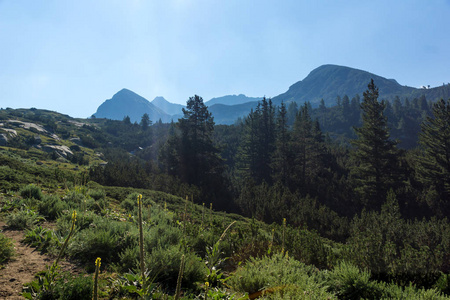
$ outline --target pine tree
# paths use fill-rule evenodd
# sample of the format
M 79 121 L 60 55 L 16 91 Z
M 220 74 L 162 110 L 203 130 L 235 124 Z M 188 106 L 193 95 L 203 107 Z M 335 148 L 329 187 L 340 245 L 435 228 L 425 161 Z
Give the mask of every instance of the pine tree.
M 427 186 L 435 189 L 441 200 L 446 200 L 450 199 L 450 99 L 446 101 L 442 99 L 433 105 L 432 111 L 433 117 L 427 117 L 426 121 L 422 123 L 422 131 L 419 137 L 419 141 L 423 149 L 423 155 L 419 161 L 418 173 L 422 182 Z
M 208 110 L 201 97 L 195 95 L 194 97 L 190 97 L 187 103 L 186 109 L 183 108 L 183 118 L 179 119 L 179 127 L 181 134 L 181 143 L 179 156 L 180 160 L 180 176 L 182 180 L 190 184 L 196 185 L 202 188 L 205 194 L 211 194 L 214 188 L 218 191 L 220 187 L 220 182 L 223 182 L 222 177 L 224 169 L 223 161 L 220 157 L 218 148 L 213 144 L 214 120 L 211 113 Z
M 372 79 L 368 86 L 368 90 L 363 95 L 364 97 L 361 106 L 363 113 L 363 123 L 361 128 L 354 128 L 358 139 L 351 141 L 355 148 L 353 155 L 355 165 L 352 170 L 352 174 L 356 180 L 356 190 L 360 192 L 363 198 L 368 205 L 373 208 L 379 208 L 386 198 L 386 194 L 389 189 L 394 186 L 398 179 L 397 169 L 398 151 L 396 147 L 396 142 L 390 140 L 389 130 L 387 126 L 387 119 L 383 112 L 386 105 L 384 101 L 378 101 L 379 92 Z
M 150 119 L 148 114 L 146 113 L 145 112 L 141 118 L 141 120 L 140 124 L 143 130 L 147 130 L 152 123 Z
M 273 172 L 273 177 L 275 182 L 280 181 L 283 185 L 287 185 L 289 180 L 290 174 L 292 171 L 292 166 L 293 160 L 292 153 L 290 147 L 290 132 L 288 131 L 287 116 L 287 112 L 286 107 L 282 101 L 280 108 L 278 110 L 277 122 L 276 131 L 276 139 L 275 150 L 273 158 L 272 166 Z
M 275 111 L 270 99 L 263 98 L 254 111 L 252 110 L 245 120 L 244 136 L 240 148 L 240 156 L 239 160 L 240 169 L 244 174 L 246 176 L 253 178 L 256 183 L 259 184 L 264 181 L 271 184 L 272 174 L 272 158 L 275 147 Z
M 295 156 L 293 164 L 294 171 L 292 175 L 295 177 L 291 180 L 295 183 L 295 186 L 291 186 L 291 190 L 299 190 L 305 194 L 306 194 L 314 190 L 315 185 L 313 182 L 314 178 L 320 173 L 324 165 L 323 159 L 325 150 L 323 135 L 318 122 L 311 119 L 310 110 L 305 102 L 305 105 L 300 108 L 294 125 L 292 143 L 292 150 Z
M 161 148 L 159 153 L 158 158 L 164 171 L 168 174 L 174 176 L 180 176 L 180 159 L 179 155 L 180 151 L 180 139 L 176 133 L 176 127 L 172 120 L 169 128 L 168 137 L 165 143 Z

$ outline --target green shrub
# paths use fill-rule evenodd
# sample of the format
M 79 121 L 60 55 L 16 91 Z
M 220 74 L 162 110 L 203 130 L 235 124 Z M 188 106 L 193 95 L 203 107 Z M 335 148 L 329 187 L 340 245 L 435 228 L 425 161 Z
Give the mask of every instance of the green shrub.
M 138 270 L 135 268 L 138 268 L 139 264 L 139 248 L 137 244 L 136 246 L 132 247 L 127 247 L 123 252 L 119 253 L 119 262 L 115 265 L 119 272 L 127 272 L 131 270 Z
M 25 208 L 11 213 L 6 217 L 6 222 L 8 226 L 8 227 L 21 230 L 31 228 L 36 225 L 43 220 L 44 220 L 44 218 L 40 216 L 33 210 Z
M 103 221 L 103 218 L 90 211 L 85 212 L 81 212 L 77 210 L 77 216 L 76 227 L 78 231 L 83 230 L 90 227 L 94 227 Z M 68 211 L 63 211 L 59 218 L 57 220 L 57 228 L 59 233 L 65 234 L 69 232 L 72 222 L 72 212 Z
M 11 240 L 12 239 L 7 238 L 1 231 L 0 234 L 0 265 L 12 258 L 14 254 L 14 246 Z
M 117 246 L 119 237 L 114 235 L 109 231 L 103 229 L 99 230 L 92 230 L 88 229 L 80 232 L 75 236 L 68 248 L 68 252 L 71 256 L 80 260 L 86 263 L 93 261 L 98 257 L 100 257 L 106 262 L 112 262 L 113 260 L 117 260 L 114 256 L 118 258 L 117 253 Z
M 144 240 L 145 250 L 150 253 L 154 250 L 152 249 L 161 248 L 165 249 L 173 245 L 177 245 L 182 238 L 183 234 L 181 230 L 177 227 L 172 226 L 167 224 L 160 223 L 160 224 L 150 227 L 145 233 Z
M 146 264 L 150 272 L 149 277 L 152 278 L 156 276 L 158 281 L 166 287 L 172 287 L 176 286 L 178 276 L 180 268 L 181 260 L 183 253 L 178 244 L 165 249 L 161 248 L 154 249 L 152 253 L 146 257 Z M 200 258 L 193 253 L 185 253 L 185 266 L 182 285 L 185 287 L 194 287 L 194 283 L 201 281 L 205 278 L 207 270 L 205 265 L 202 263 Z
M 55 280 L 51 285 L 44 288 L 43 283 L 39 278 L 25 285 L 23 296 L 28 299 L 50 300 L 57 299 L 72 300 L 87 299 L 91 299 L 92 297 L 93 284 L 92 277 L 83 275 L 74 276 L 69 273 L 64 273 Z M 45 276 L 41 276 L 43 279 Z
M 333 298 L 333 295 L 327 292 L 323 282 L 315 279 L 319 275 L 319 271 L 315 268 L 307 265 L 278 253 L 271 257 L 251 258 L 243 267 L 239 267 L 237 271 L 230 278 L 228 283 L 235 291 L 246 292 L 250 294 L 265 291 L 265 296 L 271 299 L 283 299 L 284 295 L 296 295 L 291 299 L 325 299 L 329 297 Z
M 121 207 L 128 213 L 132 213 L 136 210 L 137 212 L 137 198 L 139 195 L 139 193 L 132 193 L 128 195 L 126 199 L 121 202 Z
M 382 289 L 374 282 L 370 282 L 370 273 L 367 271 L 362 271 L 357 267 L 349 263 L 341 262 L 330 272 L 326 273 L 329 290 L 333 292 L 341 299 L 380 299 L 382 295 Z
M 74 277 L 69 274 L 65 274 L 57 284 L 57 290 L 61 300 L 69 300 L 92 299 L 93 281 L 91 276 L 85 276 L 81 275 Z
M 138 239 L 137 229 L 129 223 L 114 221 L 107 219 L 103 219 L 99 217 L 96 221 L 90 224 L 88 228 L 80 231 L 76 234 L 68 248 L 68 252 L 71 256 L 79 259 L 83 262 L 88 263 L 95 261 L 96 257 L 101 257 L 103 263 L 117 263 L 119 260 L 119 253 L 130 247 L 137 245 L 137 237 Z M 77 216 L 77 222 L 82 218 Z
M 37 186 L 33 184 L 30 184 L 24 187 L 20 190 L 20 194 L 23 198 L 27 199 L 31 199 L 32 198 L 38 200 L 42 200 L 43 196 L 43 194 L 40 188 L 40 187 Z
M 89 191 L 88 195 L 96 201 L 103 200 L 106 198 L 106 192 L 104 190 L 100 189 L 94 189 Z
M 39 213 L 43 215 L 49 220 L 55 220 L 64 210 L 68 210 L 69 209 L 69 205 L 65 202 L 61 200 L 58 196 L 54 195 L 48 195 L 43 197 L 42 201 L 39 202 L 38 207 Z
M 70 207 L 80 207 L 85 200 L 87 200 L 87 199 L 84 194 L 77 190 L 71 190 L 67 192 L 67 193 L 63 198 L 64 201 L 69 204 Z
M 316 232 L 312 232 L 307 230 L 295 228 L 288 226 L 286 232 L 286 248 L 289 249 L 289 254 L 298 260 L 304 263 L 309 265 L 311 264 L 321 269 L 329 267 L 329 260 L 328 262 L 329 255 L 327 247 L 324 245 L 323 240 Z
M 49 229 L 44 228 L 41 226 L 37 226 L 32 229 L 26 231 L 23 242 L 44 252 L 47 252 L 48 248 L 52 246 L 56 248 L 58 246 L 59 240 L 55 235 L 53 231 Z
M 26 205 L 24 199 L 13 197 L 15 198 L 6 199 L 2 199 L 2 207 L 0 208 L 0 212 L 4 212 L 9 211 L 18 210 L 18 209 L 26 207 Z

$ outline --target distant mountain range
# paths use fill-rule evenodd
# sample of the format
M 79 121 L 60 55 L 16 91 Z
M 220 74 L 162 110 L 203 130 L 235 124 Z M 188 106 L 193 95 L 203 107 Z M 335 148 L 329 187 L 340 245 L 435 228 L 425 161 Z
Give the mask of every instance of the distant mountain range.
M 259 101 L 263 99 L 262 97 L 248 97 L 242 94 L 238 94 L 240 95 L 229 95 L 221 97 L 216 98 L 212 98 L 211 100 L 205 102 L 206 105 L 210 107 L 211 106 L 216 104 L 231 105 L 238 105 L 250 102 L 255 102 Z
M 428 89 L 420 89 L 401 85 L 394 79 L 389 79 L 364 71 L 348 67 L 333 65 L 324 65 L 315 69 L 303 80 L 296 83 L 289 87 L 288 91 L 273 98 L 274 104 L 279 105 L 282 101 L 287 102 L 296 102 L 299 104 L 309 101 L 313 107 L 317 107 L 322 99 L 327 107 L 336 105 L 337 96 L 342 96 L 346 95 L 351 98 L 357 94 L 362 98 L 364 92 L 367 88 L 368 84 L 372 78 L 375 84 L 379 89 L 380 99 L 393 100 L 397 95 L 401 99 L 408 98 L 411 100 L 425 95 L 427 99 L 433 101 L 442 98 L 448 98 L 450 94 L 450 85 L 444 85 L 439 87 Z
M 432 88 L 415 88 L 401 85 L 394 79 L 389 79 L 364 71 L 348 67 L 333 65 L 323 65 L 313 70 L 306 78 L 290 86 L 288 91 L 271 99 L 276 106 L 283 103 L 295 102 L 300 105 L 309 101 L 313 107 L 317 107 L 322 99 L 327 107 L 336 105 L 337 96 L 347 95 L 351 98 L 357 94 L 362 95 L 371 79 L 374 79 L 375 84 L 379 89 L 381 99 L 393 100 L 397 95 L 401 100 L 418 98 L 424 95 L 428 100 L 435 101 L 441 98 L 450 99 L 450 84 Z M 157 97 L 151 102 L 131 91 L 123 88 L 110 99 L 101 104 L 94 115 L 98 118 L 107 118 L 117 120 L 121 120 L 128 115 L 132 122 L 140 122 L 142 115 L 147 112 L 154 123 L 160 119 L 164 122 L 176 121 L 181 118 L 183 105 L 171 103 L 162 97 Z M 249 97 L 241 95 L 231 95 L 215 98 L 205 102 L 213 116 L 216 124 L 232 124 L 239 118 L 245 117 L 257 104 L 262 98 Z
M 94 114 L 95 118 L 106 118 L 116 120 L 123 120 L 125 116 L 129 116 L 131 121 L 139 123 L 143 115 L 147 113 L 153 122 L 157 121 L 160 119 L 164 122 L 170 122 L 172 118 L 171 116 L 155 105 L 139 95 L 127 89 L 122 89 L 111 98 L 102 103 Z

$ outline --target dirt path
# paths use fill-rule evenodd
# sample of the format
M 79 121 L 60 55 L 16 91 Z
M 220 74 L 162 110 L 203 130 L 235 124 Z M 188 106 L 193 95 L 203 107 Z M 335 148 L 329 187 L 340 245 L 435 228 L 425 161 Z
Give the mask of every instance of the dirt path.
M 0 227 L 3 231 L 4 235 L 12 239 L 14 243 L 16 255 L 15 255 L 14 259 L 6 264 L 3 269 L 0 269 L 0 299 L 25 299 L 21 296 L 23 284 L 29 282 L 33 281 L 35 274 L 40 271 L 45 270 L 46 266 L 52 264 L 54 259 L 44 254 L 44 255 L 32 248 L 20 242 L 23 238 L 24 234 L 23 231 L 13 230 L 6 229 L 5 223 L 0 222 Z M 76 271 L 77 267 L 67 262 L 63 261 L 60 264 L 63 269 L 69 271 Z

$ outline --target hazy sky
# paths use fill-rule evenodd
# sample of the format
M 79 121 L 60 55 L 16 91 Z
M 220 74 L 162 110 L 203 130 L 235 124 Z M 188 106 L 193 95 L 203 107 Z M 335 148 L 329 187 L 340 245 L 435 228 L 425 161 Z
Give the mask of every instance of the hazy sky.
M 53 110 L 76 117 L 87 117 L 94 113 L 99 105 L 122 88 L 128 88 L 150 100 L 161 95 L 171 102 L 184 104 L 189 97 L 198 94 L 206 101 L 212 98 L 230 94 L 272 97 L 284 92 L 294 83 L 306 77 L 310 71 L 324 64 L 337 64 L 365 70 L 387 78 L 395 78 L 400 84 L 416 87 L 423 85 L 439 86 L 450 81 L 450 0 L 413 1 L 409 0 L 367 1 L 312 1 L 216 0 L 200 1 L 178 0 L 77 1 L 43 0 L 0 0 L 0 107 L 25 108 L 33 107 Z

